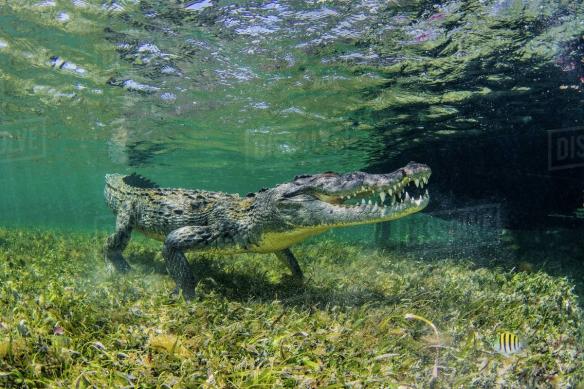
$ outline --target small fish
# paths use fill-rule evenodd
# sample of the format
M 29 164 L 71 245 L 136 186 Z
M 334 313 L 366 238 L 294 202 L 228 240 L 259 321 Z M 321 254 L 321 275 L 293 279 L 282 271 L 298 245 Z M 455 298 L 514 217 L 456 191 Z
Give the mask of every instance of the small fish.
M 512 333 L 508 332 L 502 332 L 497 335 L 497 338 L 493 346 L 496 351 L 504 355 L 509 355 L 521 351 L 525 345 L 521 341 L 518 336 Z

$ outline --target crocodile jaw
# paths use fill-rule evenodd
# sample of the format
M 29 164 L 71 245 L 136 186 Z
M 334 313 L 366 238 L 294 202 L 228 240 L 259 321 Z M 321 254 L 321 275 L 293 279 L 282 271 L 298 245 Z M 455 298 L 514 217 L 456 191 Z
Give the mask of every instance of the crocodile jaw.
M 282 202 L 284 214 L 293 215 L 289 220 L 290 224 L 295 225 L 297 229 L 312 228 L 319 230 L 324 227 L 328 228 L 375 223 L 393 220 L 421 211 L 428 205 L 429 197 L 427 186 L 431 172 L 426 165 L 411 163 L 405 167 L 389 174 L 370 174 L 358 172 L 341 175 L 330 173 L 312 176 L 303 176 L 293 183 L 299 188 L 294 189 Z M 293 212 L 288 211 L 293 208 Z

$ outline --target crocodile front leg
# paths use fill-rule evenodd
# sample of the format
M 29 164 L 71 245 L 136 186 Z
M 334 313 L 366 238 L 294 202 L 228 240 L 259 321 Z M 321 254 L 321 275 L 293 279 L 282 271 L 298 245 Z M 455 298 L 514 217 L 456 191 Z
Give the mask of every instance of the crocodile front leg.
M 125 273 L 131 270 L 131 267 L 124 258 L 122 253 L 128 244 L 131 237 L 131 233 L 132 229 L 130 212 L 128 210 L 130 206 L 122 206 L 117 215 L 115 232 L 108 237 L 104 248 L 105 258 L 110 261 L 118 272 Z
M 210 244 L 215 238 L 209 227 L 201 226 L 187 226 L 172 231 L 166 238 L 163 249 L 163 255 L 166 264 L 167 270 L 176 283 L 176 291 L 182 290 L 184 296 L 188 299 L 194 297 L 196 280 L 193 274 L 185 256 L 184 251 L 203 248 Z
M 280 261 L 287 265 L 292 273 L 292 275 L 295 279 L 299 281 L 303 279 L 303 274 L 301 269 L 294 255 L 289 248 L 275 252 L 275 254 Z

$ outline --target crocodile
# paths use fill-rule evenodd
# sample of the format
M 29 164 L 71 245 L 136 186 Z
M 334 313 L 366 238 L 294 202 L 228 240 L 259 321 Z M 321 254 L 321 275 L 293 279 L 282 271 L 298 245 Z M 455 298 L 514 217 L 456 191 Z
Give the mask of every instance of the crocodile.
M 176 283 L 175 293 L 182 293 L 185 298 L 194 297 L 196 281 L 185 256 L 185 251 L 212 252 L 223 254 L 254 253 L 274 253 L 290 270 L 293 278 L 302 281 L 303 273 L 289 246 L 333 228 L 390 221 L 406 216 L 424 209 L 430 200 L 427 186 L 431 171 L 427 165 L 411 162 L 405 166 L 389 174 L 369 174 L 361 171 L 342 174 L 328 172 L 311 175 L 298 175 L 291 181 L 244 196 L 202 190 L 171 188 L 161 188 L 150 180 L 135 174 L 128 175 L 106 174 L 104 191 L 106 202 L 116 215 L 115 232 L 108 237 L 104 249 L 105 257 L 117 272 L 126 272 L 132 269 L 122 254 L 134 230 L 164 242 L 162 251 L 167 271 Z

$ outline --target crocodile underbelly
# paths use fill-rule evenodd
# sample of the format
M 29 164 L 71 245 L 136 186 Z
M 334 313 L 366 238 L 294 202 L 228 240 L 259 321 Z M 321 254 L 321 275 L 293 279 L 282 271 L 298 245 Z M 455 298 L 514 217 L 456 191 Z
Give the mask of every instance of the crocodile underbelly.
M 313 228 L 299 229 L 291 231 L 279 232 L 274 232 L 264 233 L 258 243 L 253 245 L 249 251 L 260 253 L 266 253 L 279 251 L 287 248 L 297 243 L 310 237 L 327 231 L 330 228 L 324 227 L 320 227 L 318 228 Z
M 211 253 L 230 254 L 237 254 L 249 252 L 260 253 L 270 253 L 282 250 L 310 237 L 327 231 L 329 228 L 323 227 L 315 228 L 299 229 L 291 231 L 277 232 L 270 232 L 262 234 L 260 239 L 257 242 L 250 245 L 236 244 L 217 245 L 216 242 L 212 243 L 205 247 L 193 248 L 194 251 Z M 164 242 L 166 238 L 167 233 L 144 228 L 137 228 L 136 230 L 146 236 L 153 239 Z

